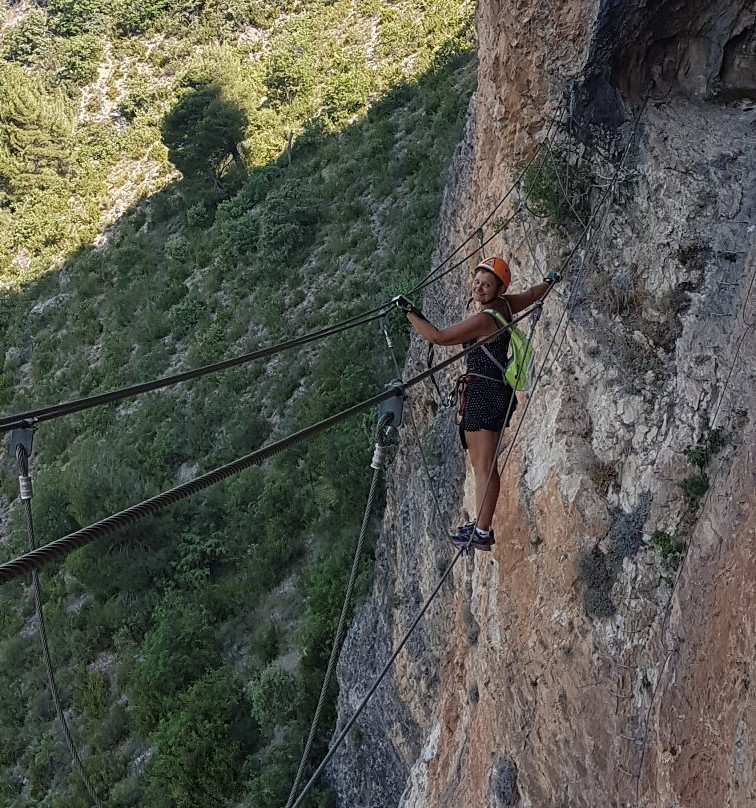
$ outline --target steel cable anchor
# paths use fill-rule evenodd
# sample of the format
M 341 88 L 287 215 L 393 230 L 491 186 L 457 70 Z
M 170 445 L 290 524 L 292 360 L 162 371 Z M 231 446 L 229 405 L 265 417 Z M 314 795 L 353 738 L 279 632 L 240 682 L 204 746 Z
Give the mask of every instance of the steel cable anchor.
M 395 394 L 390 398 L 380 404 L 378 416 L 378 434 L 371 466 L 375 471 L 384 469 L 386 451 L 388 446 L 396 443 L 398 439 L 398 427 L 402 424 L 404 398 L 406 394 L 404 383 L 399 379 L 395 379 L 385 386 L 389 390 L 394 390 Z
M 11 433 L 11 448 L 10 455 L 17 460 L 20 473 L 19 478 L 20 496 L 22 500 L 29 500 L 33 497 L 32 482 L 29 473 L 29 468 L 28 459 L 32 456 L 34 428 L 30 426 L 14 428 Z

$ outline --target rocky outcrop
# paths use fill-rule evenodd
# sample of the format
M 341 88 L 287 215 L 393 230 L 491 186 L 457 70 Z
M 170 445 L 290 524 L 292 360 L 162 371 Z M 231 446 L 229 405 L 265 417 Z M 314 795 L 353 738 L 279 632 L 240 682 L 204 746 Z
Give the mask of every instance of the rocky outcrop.
M 531 396 L 521 395 L 495 523 L 497 542 L 492 554 L 461 559 L 329 770 L 341 806 L 492 806 L 742 808 L 756 804 L 756 708 L 749 691 L 756 668 L 756 404 L 753 393 L 756 376 L 756 163 L 753 64 L 754 12 L 746 2 L 482 3 L 478 7 L 479 85 L 445 200 L 439 257 L 473 231 L 504 194 L 518 163 L 549 130 L 556 146 L 572 144 L 592 170 L 594 222 L 545 308 L 536 340 L 545 373 Z M 450 413 L 436 407 L 430 387 L 408 401 L 420 439 L 406 421 L 402 448 L 393 466 L 373 592 L 357 615 L 339 664 L 341 722 L 348 718 L 453 557 L 443 536 L 474 507 Z M 517 207 L 515 194 L 483 231 L 491 250 L 510 257 L 518 287 L 526 286 L 569 254 L 583 231 L 578 222 L 567 236 L 521 209 L 501 234 L 493 232 Z M 423 307 L 435 322 L 449 323 L 463 314 L 467 276 L 463 269 L 430 288 Z M 616 170 L 620 179 L 605 210 L 598 206 Z M 419 368 L 424 347 L 415 342 L 407 373 Z M 430 475 L 425 474 L 418 446 L 426 451 Z

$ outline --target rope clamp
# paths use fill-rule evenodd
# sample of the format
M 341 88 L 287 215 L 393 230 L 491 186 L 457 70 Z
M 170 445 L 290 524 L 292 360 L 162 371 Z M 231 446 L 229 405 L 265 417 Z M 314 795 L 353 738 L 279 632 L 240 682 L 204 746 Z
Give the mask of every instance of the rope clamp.
M 383 470 L 385 461 L 386 449 L 385 445 L 378 442 L 375 445 L 374 454 L 371 463 L 371 468 L 379 471 Z
M 387 418 L 387 428 L 394 430 L 398 429 L 402 422 L 404 395 L 405 397 L 405 386 L 401 379 L 393 379 L 386 387 L 390 390 L 395 391 L 393 396 L 380 404 L 379 413 L 379 421 Z
M 19 448 L 23 450 L 26 458 L 31 457 L 32 453 L 34 428 L 27 424 L 26 426 L 14 428 L 11 433 L 10 450 L 10 456 L 16 460 L 18 457 Z
M 534 327 L 538 322 L 542 313 L 543 307 L 543 301 L 538 299 L 533 305 L 529 318 L 532 326 Z
M 393 348 L 393 342 L 390 336 L 389 329 L 389 325 L 388 312 L 383 312 L 378 319 L 378 323 L 383 333 L 389 348 Z
M 22 500 L 31 500 L 33 495 L 31 478 L 29 475 L 29 469 L 28 458 L 32 455 L 33 435 L 33 429 L 28 426 L 13 429 L 11 435 L 11 455 L 17 460 L 21 473 L 19 477 L 20 496 Z
M 20 475 L 19 478 L 20 496 L 21 500 L 31 500 L 33 495 L 32 484 L 31 478 L 26 475 Z

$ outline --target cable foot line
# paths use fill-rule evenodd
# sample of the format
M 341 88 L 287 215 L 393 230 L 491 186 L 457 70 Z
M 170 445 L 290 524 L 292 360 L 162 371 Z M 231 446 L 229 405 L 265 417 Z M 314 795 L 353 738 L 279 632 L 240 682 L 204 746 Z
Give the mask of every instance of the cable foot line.
M 103 807 L 90 781 L 65 716 L 56 680 L 50 652 L 43 609 L 42 591 L 38 573 L 36 569 L 32 571 L 32 585 L 36 616 L 38 621 L 43 660 L 54 706 L 74 768 L 79 776 L 93 804 L 98 808 Z M 18 430 L 13 436 L 14 449 L 20 474 L 19 478 L 24 515 L 30 551 L 36 550 L 36 543 L 31 503 L 32 489 L 29 465 L 29 458 L 31 451 L 32 430 Z
M 363 547 L 373 507 L 379 477 L 384 465 L 384 451 L 389 425 L 395 429 L 396 425 L 393 415 L 389 413 L 381 417 L 378 424 L 374 456 L 371 464 L 373 474 L 358 540 L 355 550 L 350 574 L 334 640 L 318 701 L 296 776 L 285 808 L 291 808 L 311 752 L 313 743 L 337 660 L 338 652 L 341 647 L 346 627 L 346 622 Z

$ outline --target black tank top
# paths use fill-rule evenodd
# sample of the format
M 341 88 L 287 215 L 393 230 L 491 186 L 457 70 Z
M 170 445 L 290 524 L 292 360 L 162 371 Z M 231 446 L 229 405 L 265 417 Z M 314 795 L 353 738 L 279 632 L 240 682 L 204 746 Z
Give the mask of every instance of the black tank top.
M 467 372 L 498 379 L 502 379 L 502 371 L 495 363 L 479 346 L 470 351 L 466 356 L 466 362 Z M 506 367 L 508 349 L 510 338 L 509 331 L 505 331 L 495 341 L 485 343 L 487 349 L 502 367 Z M 501 327 L 501 322 L 491 315 L 496 323 L 497 329 Z M 465 348 L 481 340 L 465 342 Z M 507 322 L 512 319 L 502 315 Z

